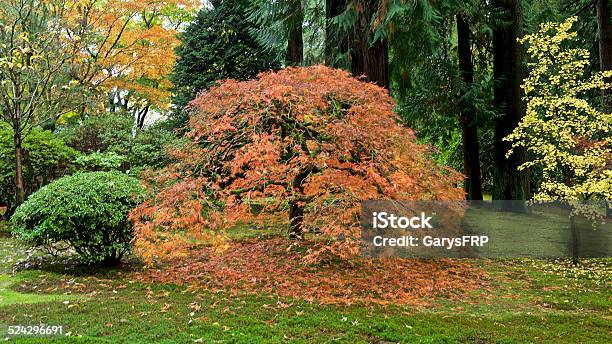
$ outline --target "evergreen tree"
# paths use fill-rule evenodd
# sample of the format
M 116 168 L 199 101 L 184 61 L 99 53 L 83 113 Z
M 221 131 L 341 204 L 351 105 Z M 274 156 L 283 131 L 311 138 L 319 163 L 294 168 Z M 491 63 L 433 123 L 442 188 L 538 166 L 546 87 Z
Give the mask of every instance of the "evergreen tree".
M 356 76 L 365 75 L 367 81 L 374 82 L 380 86 L 389 89 L 389 61 L 388 44 L 386 36 L 381 36 L 377 37 L 373 34 L 376 27 L 375 23 L 380 17 L 379 9 L 381 5 L 380 1 L 366 0 L 354 0 L 350 5 L 355 12 L 355 20 L 353 28 L 353 33 L 350 42 L 351 48 L 350 52 L 351 72 Z
M 288 0 L 289 16 L 287 31 L 287 41 L 286 64 L 296 66 L 303 64 L 304 60 L 303 26 L 304 16 L 301 0 Z
M 174 109 L 172 125 L 179 128 L 186 124 L 188 117 L 185 107 L 202 90 L 211 87 L 218 81 L 228 78 L 242 80 L 252 78 L 262 71 L 274 69 L 279 66 L 274 54 L 252 38 L 249 32 L 252 24 L 246 20 L 246 11 L 249 4 L 249 0 L 212 0 L 212 8 L 204 8 L 200 11 L 195 19 L 180 36 L 182 43 L 177 49 L 177 61 L 171 79 L 175 87 L 175 94 L 173 98 Z
M 326 0 L 250 0 L 248 19 L 253 25 L 250 31 L 257 41 L 264 46 L 277 52 L 277 59 L 282 61 L 284 66 L 292 66 L 321 64 L 325 61 L 326 35 Z
M 391 92 L 399 101 L 398 111 L 407 124 L 416 130 L 421 139 L 436 146 L 435 158 L 440 163 L 463 171 L 466 177 L 464 185 L 467 199 L 482 199 L 482 192 L 490 190 L 490 158 L 492 147 L 490 120 L 493 116 L 490 47 L 491 34 L 488 19 L 489 7 L 477 1 L 444 0 L 439 2 L 407 3 L 400 1 L 387 1 L 387 8 L 380 8 L 375 22 L 379 24 L 375 32 L 375 37 L 387 37 L 389 43 Z
M 459 70 L 465 84 L 460 93 L 461 97 L 459 101 L 460 117 L 460 121 L 462 129 L 462 135 L 464 170 L 465 177 L 464 186 L 467 199 L 474 200 L 482 200 L 483 197 L 482 192 L 480 166 L 479 153 L 480 155 L 480 146 L 478 140 L 478 130 L 475 118 L 475 108 L 468 98 L 468 92 L 474 81 L 474 69 L 472 59 L 470 26 L 468 20 L 465 15 L 461 14 L 456 15 L 458 41 L 457 46 L 457 50 Z
M 492 196 L 494 200 L 524 200 L 528 198 L 529 192 L 529 174 L 526 170 L 519 171 L 518 167 L 525 163 L 527 157 L 525 149 L 516 149 L 511 156 L 505 156 L 511 147 L 508 142 L 503 141 L 504 137 L 508 136 L 517 125 L 525 113 L 525 106 L 522 99 L 523 93 L 520 86 L 524 75 L 523 70 L 523 58 L 522 49 L 517 40 L 523 36 L 522 5 L 520 0 L 496 0 L 492 4 L 502 17 L 493 29 L 493 71 L 496 82 L 494 86 L 494 104 L 500 111 L 499 117 L 495 119 L 494 130 L 494 152 L 493 183 Z
M 345 30 L 341 30 L 335 22 L 338 16 L 342 15 L 346 9 L 346 0 L 325 0 L 325 15 L 326 19 L 325 32 L 325 64 L 330 67 L 339 68 L 343 67 L 342 56 L 345 56 L 348 52 L 348 36 Z

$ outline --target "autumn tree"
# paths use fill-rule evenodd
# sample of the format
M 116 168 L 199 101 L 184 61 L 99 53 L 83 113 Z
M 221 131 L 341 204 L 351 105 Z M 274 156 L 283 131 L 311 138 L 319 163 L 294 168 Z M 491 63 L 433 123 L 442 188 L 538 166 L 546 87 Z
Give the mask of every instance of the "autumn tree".
M 509 156 L 515 149 L 526 149 L 532 159 L 522 164 L 519 169 L 523 170 L 532 166 L 539 166 L 543 171 L 543 180 L 538 191 L 534 196 L 534 200 L 557 200 L 570 203 L 572 210 L 570 216 L 573 241 L 573 254 L 576 263 L 578 258 L 577 234 L 575 215 L 582 215 L 595 220 L 603 215 L 597 207 L 583 202 L 597 200 L 609 203 L 612 198 L 612 113 L 600 110 L 588 102 L 590 92 L 608 90 L 612 87 L 606 80 L 612 76 L 612 70 L 588 76 L 589 52 L 585 49 L 572 48 L 576 35 L 572 30 L 572 25 L 577 19 L 573 17 L 560 24 L 554 23 L 543 24 L 539 32 L 525 36 L 522 40 L 528 47 L 530 73 L 523 83 L 527 101 L 527 113 L 513 133 L 505 139 L 513 144 Z
M 345 258 L 358 254 L 360 201 L 371 199 L 464 199 L 463 191 L 455 186 L 462 178 L 457 172 L 440 167 L 428 158 L 429 148 L 416 143 L 413 131 L 400 125 L 393 109 L 395 104 L 385 90 L 371 83 L 365 83 L 349 76 L 348 72 L 320 66 L 304 68 L 291 68 L 263 74 L 257 79 L 244 82 L 227 81 L 204 92 L 192 103 L 193 113 L 187 135 L 191 143 L 175 153 L 180 162 L 169 166 L 149 181 L 156 195 L 134 211 L 132 217 L 136 224 L 136 246 L 147 260 L 176 255 L 189 245 L 190 239 L 206 237 L 218 243 L 223 230 L 239 222 L 281 213 L 286 214 L 290 237 L 304 240 L 306 232 L 314 242 L 308 258 L 316 258 L 327 252 Z
M 131 113 L 134 117 L 136 127 L 142 127 L 151 107 L 160 111 L 166 111 L 170 103 L 171 84 L 168 78 L 175 61 L 174 49 L 179 45 L 178 31 L 191 17 L 193 12 L 199 5 L 197 0 L 127 0 L 80 0 L 67 15 L 78 29 L 71 33 L 71 39 L 82 42 L 80 52 L 71 62 L 76 67 L 73 77 L 84 85 L 88 85 L 93 92 L 87 94 L 91 99 L 82 108 L 83 113 L 88 106 L 93 113 L 100 103 L 97 97 L 101 96 L 105 105 L 103 111 L 123 111 Z
M 0 117 L 11 127 L 13 134 L 13 145 L 15 164 L 15 200 L 17 205 L 22 204 L 26 196 L 23 177 L 23 142 L 32 129 L 55 119 L 68 107 L 72 105 L 70 100 L 77 90 L 75 83 L 70 77 L 71 68 L 68 62 L 74 56 L 76 49 L 70 40 L 66 38 L 70 31 L 65 15 L 71 8 L 71 3 L 63 1 L 3 0 L 0 4 Z
M 529 64 L 530 72 L 523 85 L 527 101 L 527 114 L 506 141 L 512 142 L 512 150 L 519 148 L 526 148 L 530 154 L 531 160 L 521 165 L 520 169 L 538 165 L 544 170 L 544 181 L 534 198 L 538 200 L 547 200 L 552 199 L 569 200 L 612 199 L 612 114 L 599 110 L 587 101 L 589 92 L 610 89 L 611 85 L 605 82 L 605 78 L 612 76 L 612 71 L 601 72 L 589 77 L 586 72 L 589 65 L 589 52 L 584 49 L 571 48 L 571 44 L 577 34 L 570 29 L 577 18 L 573 17 L 560 24 L 554 23 L 543 24 L 539 32 L 524 37 L 521 41 L 528 44 L 528 52 L 531 58 Z

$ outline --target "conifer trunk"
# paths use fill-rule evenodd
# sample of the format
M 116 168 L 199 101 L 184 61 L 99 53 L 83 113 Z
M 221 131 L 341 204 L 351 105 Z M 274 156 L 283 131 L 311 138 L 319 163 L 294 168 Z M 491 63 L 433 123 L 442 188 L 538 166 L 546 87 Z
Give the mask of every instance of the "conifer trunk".
M 529 186 L 528 171 L 519 171 L 518 167 L 526 161 L 527 155 L 525 149 L 518 149 L 506 159 L 506 155 L 512 146 L 502 139 L 508 136 L 519 123 L 525 112 L 525 106 L 522 99 L 522 91 L 521 87 L 523 73 L 522 62 L 522 48 L 516 38 L 523 37 L 521 0 L 495 0 L 491 3 L 496 7 L 499 13 L 503 13 L 503 18 L 496 19 L 500 22 L 493 28 L 493 44 L 494 74 L 495 81 L 494 88 L 494 105 L 501 112 L 494 124 L 494 151 L 493 184 L 492 196 L 494 200 L 526 200 L 529 193 Z M 516 205 L 520 202 L 511 202 Z M 525 209 L 513 209 L 521 211 Z M 507 203 L 497 203 L 502 205 Z
M 353 75 L 358 76 L 365 75 L 366 81 L 373 82 L 384 88 L 389 89 L 389 74 L 388 51 L 387 39 L 380 39 L 372 43 L 372 20 L 378 9 L 379 5 L 379 1 L 373 1 L 361 0 L 357 17 L 354 29 L 354 33 L 351 45 L 351 53 L 350 57 L 351 63 L 351 71 Z
M 348 37 L 343 33 L 337 32 L 331 22 L 333 18 L 343 13 L 346 8 L 346 0 L 326 0 L 326 21 L 325 56 L 325 64 L 330 67 L 338 68 L 341 67 L 338 61 L 338 56 L 347 52 L 348 50 Z
M 605 71 L 612 70 L 612 13 L 609 0 L 597 0 L 597 15 L 599 46 L 599 53 L 600 71 Z M 608 89 L 603 91 L 602 104 L 609 109 L 612 105 L 612 91 Z
M 461 93 L 459 102 L 461 114 L 460 119 L 462 130 L 462 135 L 464 166 L 465 181 L 464 182 L 464 188 L 467 200 L 483 200 L 481 181 L 480 162 L 479 158 L 480 152 L 478 137 L 478 129 L 475 122 L 475 110 L 471 103 L 466 99 L 467 92 L 473 83 L 473 69 L 470 38 L 470 30 L 468 21 L 461 14 L 457 15 L 458 49 L 459 69 L 465 85 Z
M 288 36 L 286 60 L 287 65 L 292 66 L 298 66 L 303 64 L 303 16 L 304 18 L 301 2 L 300 0 L 292 0 L 291 18 L 289 21 Z

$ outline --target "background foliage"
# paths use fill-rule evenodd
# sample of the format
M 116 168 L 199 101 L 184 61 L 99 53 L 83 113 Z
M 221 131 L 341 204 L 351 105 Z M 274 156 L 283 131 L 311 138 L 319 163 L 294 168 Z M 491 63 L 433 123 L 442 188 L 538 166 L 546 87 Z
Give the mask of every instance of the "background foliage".
M 72 160 L 77 155 L 77 151 L 67 146 L 61 138 L 49 131 L 35 126 L 23 142 L 24 154 L 24 177 L 26 190 L 30 193 L 58 177 L 69 171 L 69 165 Z M 11 208 L 15 205 L 15 166 L 13 140 L 13 130 L 6 126 L 0 126 L 0 204 L 7 205 Z
M 186 124 L 188 115 L 185 109 L 186 105 L 202 90 L 207 89 L 224 79 L 246 80 L 254 77 L 262 71 L 278 68 L 279 64 L 274 53 L 260 44 L 249 35 L 250 24 L 244 19 L 247 13 L 248 0 L 238 0 L 236 1 L 212 1 L 212 8 L 203 8 L 180 36 L 181 44 L 176 50 L 177 61 L 170 79 L 174 84 L 175 94 L 173 98 L 175 126 L 181 126 Z

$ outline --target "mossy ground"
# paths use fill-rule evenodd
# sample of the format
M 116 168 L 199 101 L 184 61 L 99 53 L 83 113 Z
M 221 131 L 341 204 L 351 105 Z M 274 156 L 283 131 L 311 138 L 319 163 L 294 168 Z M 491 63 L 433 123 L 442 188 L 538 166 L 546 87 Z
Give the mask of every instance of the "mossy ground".
M 608 259 L 586 260 L 577 268 L 568 262 L 524 259 L 473 261 L 488 272 L 488 286 L 458 300 L 436 297 L 428 307 L 359 305 L 342 306 L 324 305 L 270 295 L 234 294 L 227 292 L 194 291 L 185 286 L 166 284 L 145 284 L 133 278 L 132 270 L 141 268 L 133 265 L 113 270 L 94 270 L 62 266 L 34 266 L 14 273 L 14 265 L 30 254 L 7 236 L 0 238 L 0 257 L 2 272 L 0 280 L 0 323 L 4 325 L 62 325 L 67 336 L 44 338 L 45 342 L 62 341 L 95 342 L 148 342 L 187 343 L 319 342 L 374 343 L 401 342 L 434 343 L 497 343 L 534 342 L 607 343 L 612 335 L 612 261 Z M 41 342 L 42 338 L 10 337 L 17 342 Z

